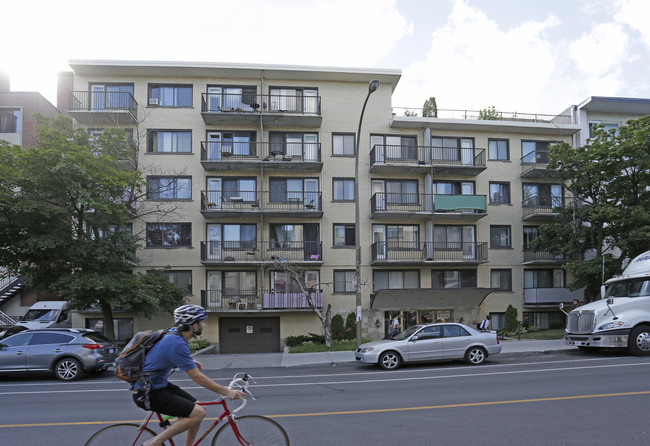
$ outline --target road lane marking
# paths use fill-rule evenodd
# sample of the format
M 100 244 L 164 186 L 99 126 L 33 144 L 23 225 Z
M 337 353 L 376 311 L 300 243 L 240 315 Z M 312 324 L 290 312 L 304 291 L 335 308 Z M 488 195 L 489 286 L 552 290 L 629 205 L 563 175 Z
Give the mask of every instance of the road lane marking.
M 650 394 L 650 390 L 648 391 L 624 392 L 620 393 L 596 394 L 540 398 L 513 400 L 464 403 L 424 406 L 396 408 L 372 409 L 346 411 L 326 412 L 321 412 L 297 414 L 284 414 L 264 415 L 270 418 L 286 418 L 299 417 L 362 414 L 393 412 L 455 408 L 515 404 L 575 400 L 583 399 L 621 397 L 645 395 Z M 72 426 L 127 423 L 142 423 L 141 419 L 137 420 L 105 421 L 71 422 L 49 423 L 13 424 L 0 425 L 0 428 L 39 427 Z M 213 421 L 217 418 L 210 418 L 206 417 L 204 421 Z

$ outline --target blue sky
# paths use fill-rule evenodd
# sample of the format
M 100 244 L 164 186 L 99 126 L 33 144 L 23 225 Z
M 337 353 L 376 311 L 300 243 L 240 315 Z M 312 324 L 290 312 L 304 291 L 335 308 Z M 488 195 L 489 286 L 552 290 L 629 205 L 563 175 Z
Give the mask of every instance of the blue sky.
M 393 97 L 393 107 L 419 108 L 427 97 L 436 96 L 438 108 L 477 110 L 492 106 L 502 111 L 554 114 L 593 95 L 650 98 L 650 0 L 300 0 L 113 0 L 109 2 L 81 0 L 22 0 L 3 5 L 3 35 L 13 36 L 12 45 L 6 45 L 0 62 L 0 69 L 10 75 L 13 91 L 38 91 L 55 103 L 56 73 L 69 70 L 69 59 L 97 59 L 224 62 L 400 69 L 403 75 Z

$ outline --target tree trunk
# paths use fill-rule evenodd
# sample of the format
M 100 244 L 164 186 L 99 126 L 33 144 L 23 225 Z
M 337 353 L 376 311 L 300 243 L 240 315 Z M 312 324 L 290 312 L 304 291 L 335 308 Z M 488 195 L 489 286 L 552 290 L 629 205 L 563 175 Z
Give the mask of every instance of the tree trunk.
M 108 338 L 114 342 L 116 341 L 112 308 L 109 304 L 102 301 L 101 308 L 102 308 L 104 325 L 104 335 Z
M 332 347 L 333 343 L 333 339 L 331 325 L 331 304 L 328 304 L 326 312 L 325 317 L 321 319 L 323 327 L 323 333 L 325 337 L 325 342 L 327 347 Z

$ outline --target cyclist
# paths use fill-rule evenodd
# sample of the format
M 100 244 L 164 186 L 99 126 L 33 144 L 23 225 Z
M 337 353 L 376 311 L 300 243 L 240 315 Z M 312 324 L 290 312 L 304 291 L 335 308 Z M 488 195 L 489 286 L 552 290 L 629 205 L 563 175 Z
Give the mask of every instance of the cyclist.
M 208 315 L 204 308 L 198 305 L 183 305 L 174 311 L 174 326 L 146 355 L 143 372 L 151 372 L 148 392 L 142 383 L 137 383 L 132 390 L 134 402 L 140 407 L 180 418 L 168 428 L 142 446 L 160 446 L 165 440 L 186 431 L 185 446 L 192 445 L 206 412 L 204 407 L 196 404 L 197 399 L 166 379 L 174 367 L 186 372 L 193 381 L 209 390 L 223 395 L 234 400 L 247 397 L 244 392 L 230 389 L 218 384 L 201 372 L 202 365 L 191 357 L 188 342 L 192 337 L 200 335 Z M 148 400 L 149 407 L 145 407 Z

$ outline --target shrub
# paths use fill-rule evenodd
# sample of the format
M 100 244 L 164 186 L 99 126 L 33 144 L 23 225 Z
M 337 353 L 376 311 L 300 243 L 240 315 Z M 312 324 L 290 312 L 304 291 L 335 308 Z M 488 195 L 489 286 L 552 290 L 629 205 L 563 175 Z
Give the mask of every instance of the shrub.
M 345 325 L 345 339 L 356 339 L 356 316 L 354 312 L 348 314 L 346 318 Z
M 516 331 L 518 326 L 517 315 L 517 310 L 510 304 L 507 308 L 505 312 L 505 330 L 510 332 L 512 331 Z
M 344 322 L 342 316 L 339 314 L 335 314 L 331 319 L 331 327 L 333 340 L 343 340 L 345 337 Z
M 201 350 L 210 346 L 211 344 L 209 341 L 201 339 L 197 339 L 189 342 L 190 352 L 190 353 L 194 353 L 197 351 Z
M 285 345 L 288 347 L 296 347 L 301 345 L 306 342 L 311 342 L 315 344 L 325 344 L 325 337 L 321 335 L 318 335 L 311 333 L 308 335 L 288 336 L 285 340 Z

